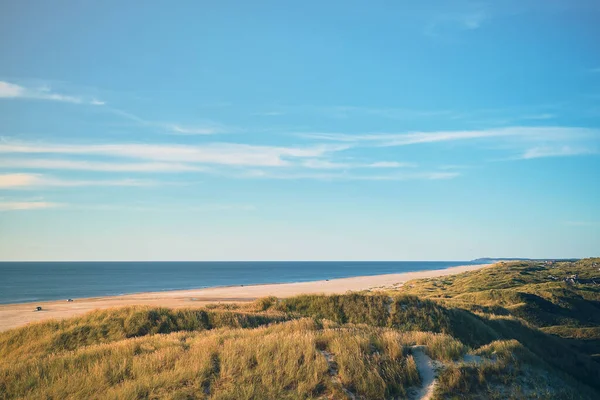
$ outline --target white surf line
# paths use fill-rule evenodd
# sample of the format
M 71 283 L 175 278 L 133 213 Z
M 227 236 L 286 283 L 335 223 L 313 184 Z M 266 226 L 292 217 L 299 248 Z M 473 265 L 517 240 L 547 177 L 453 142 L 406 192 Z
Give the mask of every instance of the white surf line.
M 430 357 L 425 354 L 424 350 L 425 346 L 412 346 L 411 351 L 417 367 L 422 382 L 422 386 L 414 394 L 410 399 L 421 400 L 428 400 L 432 398 L 437 383 L 436 374 L 433 361 Z

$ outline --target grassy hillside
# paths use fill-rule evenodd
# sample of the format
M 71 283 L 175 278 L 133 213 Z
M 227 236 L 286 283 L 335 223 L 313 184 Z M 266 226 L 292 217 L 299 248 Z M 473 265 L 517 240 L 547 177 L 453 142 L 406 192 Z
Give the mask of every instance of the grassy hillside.
M 565 262 L 548 265 L 534 262 L 502 263 L 493 267 L 454 276 L 408 282 L 399 292 L 418 296 L 449 308 L 463 309 L 487 317 L 505 316 L 520 321 L 530 326 L 564 340 L 560 341 L 598 360 L 600 356 L 600 258 L 572 262 Z M 568 278 L 578 276 L 573 280 Z
M 286 299 L 265 298 L 249 305 L 215 306 L 202 309 L 176 310 L 134 307 L 97 311 L 78 318 L 40 323 L 0 333 L 0 399 L 350 399 L 419 398 L 430 387 L 434 398 L 519 399 L 523 398 L 590 399 L 600 398 L 600 286 L 593 283 L 600 259 L 550 265 L 533 262 L 508 263 L 459 275 L 411 282 L 399 290 L 330 296 L 305 295 Z M 426 381 L 427 356 L 437 371 L 434 383 Z M 572 282 L 563 279 L 578 274 Z

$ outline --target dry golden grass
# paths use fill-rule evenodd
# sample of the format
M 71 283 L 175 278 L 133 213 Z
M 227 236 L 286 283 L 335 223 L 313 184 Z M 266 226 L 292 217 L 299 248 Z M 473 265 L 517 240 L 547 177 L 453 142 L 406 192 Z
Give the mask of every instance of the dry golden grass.
M 24 328 L 0 332 L 0 359 L 11 360 L 26 359 L 56 352 L 75 349 L 82 346 L 103 343 L 108 343 L 128 338 L 163 333 L 183 331 L 200 331 L 223 327 L 242 328 L 250 328 L 287 320 L 286 316 L 276 312 L 260 313 L 220 310 L 186 309 L 173 310 L 164 308 L 153 308 L 145 306 L 136 306 L 94 311 L 82 316 L 59 321 L 48 321 L 31 324 Z
M 347 390 L 368 399 L 381 399 L 406 395 L 406 388 L 419 384 L 419 377 L 414 361 L 405 346 L 416 341 L 433 343 L 439 338 L 427 339 L 427 333 L 410 336 L 389 329 L 366 327 L 325 327 L 311 319 L 301 319 L 256 329 L 231 329 L 225 328 L 201 332 L 180 332 L 125 339 L 109 343 L 83 346 L 74 350 L 66 350 L 32 359 L 0 363 L 0 391 L 4 398 L 56 399 L 77 398 L 137 399 L 143 398 L 278 399 L 320 398 L 326 396 L 345 399 Z M 325 353 L 330 354 L 333 359 L 328 362 Z
M 521 263 L 434 280 L 414 282 L 402 292 L 368 293 L 326 296 L 307 295 L 284 299 L 265 298 L 248 305 L 223 305 L 197 309 L 170 310 L 162 308 L 132 307 L 92 312 L 81 317 L 60 321 L 50 321 L 0 333 L 0 399 L 345 399 L 355 396 L 362 399 L 406 398 L 410 388 L 421 384 L 411 346 L 419 345 L 442 366 L 434 398 L 559 398 L 598 398 L 600 365 L 590 354 L 597 354 L 600 289 L 593 285 L 566 286 L 558 282 L 547 282 L 548 269 Z M 578 272 L 594 265 L 587 262 L 552 266 L 554 273 Z M 463 362 L 466 352 L 471 358 L 482 362 Z

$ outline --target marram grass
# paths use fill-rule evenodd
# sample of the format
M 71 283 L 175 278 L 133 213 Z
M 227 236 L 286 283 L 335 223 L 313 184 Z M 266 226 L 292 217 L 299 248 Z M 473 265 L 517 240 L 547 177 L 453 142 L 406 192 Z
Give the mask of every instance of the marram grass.
M 419 344 L 438 367 L 434 399 L 600 398 L 600 287 L 589 282 L 571 284 L 552 278 L 577 274 L 584 279 L 594 278 L 594 259 L 548 266 L 537 263 L 510 263 L 454 276 L 414 281 L 399 290 L 330 296 L 306 295 L 286 299 L 264 298 L 250 304 L 174 310 L 148 307 L 130 307 L 96 311 L 83 316 L 60 321 L 47 321 L 0 333 L 0 399 L 384 399 L 409 398 L 423 384 L 412 347 Z

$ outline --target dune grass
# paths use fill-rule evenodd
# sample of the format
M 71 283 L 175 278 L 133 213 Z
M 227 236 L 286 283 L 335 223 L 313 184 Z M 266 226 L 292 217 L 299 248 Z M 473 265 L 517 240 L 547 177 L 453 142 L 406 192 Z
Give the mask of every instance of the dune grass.
M 286 316 L 276 313 L 261 313 L 224 311 L 218 310 L 186 309 L 175 310 L 142 306 L 119 308 L 94 311 L 83 316 L 57 321 L 49 321 L 31 324 L 25 329 L 18 329 L 0 333 L 0 358 L 7 360 L 18 360 L 65 350 L 71 350 L 82 346 L 101 343 L 108 343 L 128 338 L 163 333 L 183 331 L 200 331 L 223 327 L 238 328 L 250 328 L 287 320 Z
M 338 295 L 306 295 L 283 299 L 268 297 L 246 305 L 214 305 L 200 309 L 178 309 L 131 307 L 96 311 L 72 319 L 42 322 L 0 333 L 0 399 L 345 399 L 350 398 L 373 399 L 406 398 L 421 382 L 411 347 L 419 345 L 440 367 L 435 399 L 462 398 L 590 398 L 600 398 L 600 336 L 600 288 L 592 283 L 569 284 L 548 277 L 576 274 L 589 280 L 594 277 L 593 264 L 599 259 L 545 266 L 535 262 L 509 263 L 449 277 L 414 281 L 399 290 Z
M 439 375 L 435 393 L 437 398 L 450 399 L 462 399 L 467 398 L 486 399 L 592 399 L 597 396 L 597 392 L 579 384 L 569 376 L 544 366 L 544 362 L 516 340 L 502 340 L 492 342 L 473 351 L 474 355 L 480 357 L 470 361 L 451 364 L 442 369 Z
M 0 393 L 4 393 L 4 398 L 87 398 L 132 399 L 144 398 L 283 399 L 319 398 L 325 396 L 344 398 L 346 391 L 371 399 L 379 399 L 406 395 L 406 388 L 419 384 L 419 376 L 414 362 L 405 345 L 415 339 L 393 330 L 363 326 L 327 328 L 312 319 L 301 319 L 284 323 L 253 329 L 236 329 L 224 328 L 207 331 L 149 335 L 96 345 L 85 345 L 73 350 L 66 350 L 32 359 L 0 364 Z M 427 333 L 421 333 L 419 340 L 423 342 L 440 342 L 440 338 L 427 339 Z M 325 352 L 332 355 L 333 361 L 328 361 Z

